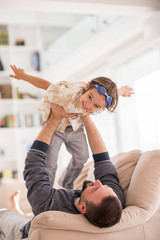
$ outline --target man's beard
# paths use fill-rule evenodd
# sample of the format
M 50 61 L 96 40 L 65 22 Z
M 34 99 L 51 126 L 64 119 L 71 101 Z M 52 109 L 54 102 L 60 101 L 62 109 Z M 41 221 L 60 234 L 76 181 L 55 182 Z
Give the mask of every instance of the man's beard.
M 88 180 L 87 180 L 83 182 L 82 191 L 82 192 L 87 188 L 87 184 L 90 183 L 94 183 L 92 181 Z

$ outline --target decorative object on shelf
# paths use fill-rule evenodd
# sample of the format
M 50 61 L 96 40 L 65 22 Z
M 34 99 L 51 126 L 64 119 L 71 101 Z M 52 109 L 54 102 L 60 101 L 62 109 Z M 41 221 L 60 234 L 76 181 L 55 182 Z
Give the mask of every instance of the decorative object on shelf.
M 16 38 L 15 45 L 18 46 L 24 46 L 25 44 L 25 39 L 23 38 L 18 38 L 17 40 Z
M 0 60 L 0 71 L 3 71 L 4 69 L 1 59 Z
M 4 148 L 3 150 L 0 146 L 0 156 L 4 156 L 5 154 Z
M 24 94 L 19 92 L 19 90 L 20 89 L 16 88 L 17 99 L 24 99 Z
M 18 179 L 18 174 L 17 170 L 13 170 L 12 173 L 12 178 L 14 179 Z
M 9 84 L 1 84 L 0 87 L 0 95 L 2 99 L 11 99 L 12 97 L 12 86 Z
M 4 169 L 2 172 L 3 179 L 4 178 L 11 178 L 12 176 L 12 171 L 9 169 Z
M 0 128 L 6 127 L 5 126 L 5 120 L 4 119 L 0 119 Z
M 32 70 L 40 71 L 41 70 L 40 67 L 40 56 L 38 51 L 36 51 L 32 54 L 31 63 Z
M 17 88 L 16 89 L 16 93 L 17 99 L 41 99 L 41 96 L 38 95 L 33 93 L 27 92 L 20 92 L 22 91 Z

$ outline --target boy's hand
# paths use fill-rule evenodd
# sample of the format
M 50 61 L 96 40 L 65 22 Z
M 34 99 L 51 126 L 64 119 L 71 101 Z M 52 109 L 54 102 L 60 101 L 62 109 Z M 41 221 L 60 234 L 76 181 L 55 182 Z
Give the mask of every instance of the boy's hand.
M 22 81 L 25 74 L 24 70 L 20 68 L 18 68 L 14 65 L 10 65 L 10 66 L 14 73 L 14 75 L 11 74 L 8 76 L 19 80 L 22 79 Z
M 118 89 L 119 96 L 128 97 L 130 97 L 133 93 L 134 95 L 134 92 L 132 88 L 128 86 L 124 86 Z

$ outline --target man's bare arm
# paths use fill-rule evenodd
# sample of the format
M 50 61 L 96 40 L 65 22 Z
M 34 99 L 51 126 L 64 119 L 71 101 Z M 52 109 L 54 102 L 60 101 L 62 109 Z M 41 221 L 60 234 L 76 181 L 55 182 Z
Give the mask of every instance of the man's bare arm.
M 51 139 L 53 135 L 56 130 L 56 129 L 62 118 L 66 118 L 75 116 L 77 114 L 72 113 L 70 114 L 66 113 L 64 109 L 60 106 L 52 103 L 52 107 L 51 114 L 49 118 L 44 125 L 41 130 L 36 139 L 36 140 L 41 141 L 48 144 L 49 145 L 51 141 Z
M 93 154 L 95 154 L 105 152 L 107 151 L 107 149 L 101 136 L 98 130 L 92 120 L 90 116 L 88 115 L 84 115 L 86 116 L 82 117 L 86 130 L 89 143 L 91 149 Z

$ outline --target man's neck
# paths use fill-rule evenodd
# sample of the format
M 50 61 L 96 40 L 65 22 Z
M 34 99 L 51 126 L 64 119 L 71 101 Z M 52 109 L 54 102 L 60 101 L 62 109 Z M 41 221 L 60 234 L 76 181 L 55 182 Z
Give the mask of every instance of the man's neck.
M 79 206 L 79 202 L 80 198 L 78 196 L 76 199 L 75 197 L 74 204 L 75 206 L 80 213 Z

